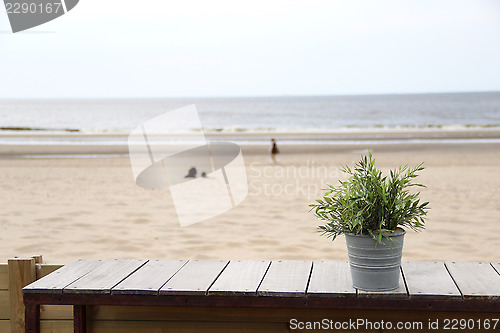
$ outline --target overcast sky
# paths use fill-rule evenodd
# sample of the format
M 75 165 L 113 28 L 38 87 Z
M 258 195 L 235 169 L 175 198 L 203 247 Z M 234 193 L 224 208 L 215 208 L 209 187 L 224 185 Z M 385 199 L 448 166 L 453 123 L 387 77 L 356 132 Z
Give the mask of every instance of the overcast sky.
M 410 0 L 272 1 L 251 1 L 81 0 L 75 8 L 60 18 L 24 32 L 13 34 L 3 6 L 0 15 L 0 98 L 154 97 L 320 95 L 479 91 L 500 91 L 500 0 Z

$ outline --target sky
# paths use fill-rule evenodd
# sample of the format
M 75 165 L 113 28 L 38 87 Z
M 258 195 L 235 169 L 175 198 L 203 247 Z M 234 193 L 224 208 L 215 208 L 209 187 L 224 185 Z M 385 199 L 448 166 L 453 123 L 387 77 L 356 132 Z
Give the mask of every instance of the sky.
M 4 7 L 0 12 L 0 98 L 139 98 L 333 95 L 484 91 L 500 91 L 500 0 L 324 0 L 181 1 L 159 0 L 81 0 L 75 8 L 57 19 L 24 32 L 12 33 Z

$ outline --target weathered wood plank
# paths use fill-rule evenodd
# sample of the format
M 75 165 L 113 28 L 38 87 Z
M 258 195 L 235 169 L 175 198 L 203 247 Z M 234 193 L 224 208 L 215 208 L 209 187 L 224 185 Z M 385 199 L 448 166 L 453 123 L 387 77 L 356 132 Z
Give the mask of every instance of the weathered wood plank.
M 259 286 L 270 264 L 270 261 L 254 261 L 245 260 L 241 261 L 231 261 L 209 290 L 209 294 L 222 295 L 256 295 Z
M 491 263 L 491 264 L 495 269 L 500 276 L 500 263 Z
M 163 332 L 190 333 L 197 333 L 201 332 L 208 333 L 232 332 L 245 333 L 288 333 L 287 325 L 283 323 L 236 322 L 190 322 L 174 321 L 170 322 L 162 321 L 88 321 L 88 330 L 94 333 L 140 333 Z M 68 333 L 73 332 L 72 321 L 41 321 L 41 333 Z
M 258 295 L 265 296 L 288 296 L 292 297 L 299 296 L 305 296 L 313 262 L 311 261 L 273 261 L 270 266 L 258 290 Z
M 49 264 L 42 264 L 40 265 L 36 265 L 36 268 L 37 280 L 63 267 L 65 265 Z
M 9 281 L 10 309 L 11 333 L 20 333 L 25 331 L 25 310 L 22 293 L 22 288 L 36 280 L 35 261 L 33 258 L 27 259 L 13 258 L 15 259 L 8 259 Z
M 499 314 L 473 312 L 407 311 L 334 309 L 309 309 L 275 308 L 207 307 L 173 307 L 151 306 L 138 307 L 124 306 L 89 306 L 87 312 L 89 320 L 138 321 L 178 321 L 182 322 L 191 321 L 206 322 L 210 321 L 223 322 L 244 322 L 257 321 L 262 323 L 267 322 L 288 322 L 292 318 L 315 321 L 327 318 L 334 321 L 362 318 L 372 322 L 377 321 L 424 320 L 426 325 L 429 319 L 437 317 L 446 318 L 465 318 L 469 319 L 488 318 L 497 318 Z
M 446 262 L 446 266 L 460 291 L 465 298 L 473 297 L 488 298 L 497 299 L 495 298 L 500 298 L 500 276 L 489 263 L 473 262 Z
M 105 264 L 105 262 L 101 260 L 76 260 L 54 271 L 53 274 L 47 275 L 27 286 L 23 290 L 24 293 L 38 293 L 42 292 L 47 293 L 62 293 L 64 288 L 78 280 L 92 271 Z
M 9 293 L 7 290 L 4 290 L 0 291 L 0 320 L 5 320 L 10 318 L 10 302 Z
M 40 305 L 40 319 L 73 319 L 73 309 L 71 305 Z M 8 291 L 0 291 L 0 320 L 8 320 L 10 317 L 10 308 L 9 295 Z M 127 318 L 123 318 L 124 320 Z
M 212 311 L 214 308 L 205 308 L 200 311 L 196 308 L 186 307 L 187 315 L 180 308 L 173 309 L 178 318 L 165 312 L 167 320 L 160 317 L 147 322 L 132 314 L 132 318 L 117 321 L 96 319 L 89 320 L 89 328 L 97 328 L 98 331 L 92 330 L 91 332 L 113 332 L 115 325 L 120 328 L 119 332 L 126 333 L 135 333 L 136 326 L 133 322 L 141 321 L 146 325 L 154 325 L 143 329 L 151 328 L 151 332 L 168 332 L 183 333 L 182 324 L 195 321 L 208 322 L 218 322 L 220 332 L 241 332 L 224 319 L 218 320 L 223 316 L 220 312 L 227 313 L 230 317 L 233 311 L 239 313 L 236 318 L 229 320 L 245 323 L 253 322 L 264 323 L 287 323 L 292 317 L 305 321 L 320 321 L 326 317 L 334 322 L 360 318 L 370 322 L 391 321 L 394 328 L 397 322 L 404 321 L 420 321 L 424 324 L 422 332 L 443 332 L 447 330 L 442 329 L 443 319 L 462 318 L 466 319 L 481 320 L 484 324 L 484 319 L 489 319 L 498 317 L 498 313 L 464 313 L 413 311 L 387 311 L 355 310 L 335 311 L 329 310 L 313 311 L 282 309 L 250 309 L 226 308 L 221 311 Z M 42 321 L 42 333 L 72 333 L 72 321 Z M 429 330 L 427 326 L 430 319 L 433 323 L 438 318 L 441 330 Z M 175 327 L 165 321 L 176 321 L 180 325 Z M 324 332 L 340 332 L 336 330 L 322 330 Z M 365 332 L 361 327 L 357 330 L 352 332 Z M 130 329 L 124 324 L 132 322 Z M 106 322 L 102 327 L 98 322 Z M 250 311 L 245 316 L 245 310 Z M 378 332 L 381 330 L 374 330 L 371 332 Z M 201 329 L 197 332 L 206 332 Z M 143 307 L 137 307 L 139 311 Z M 213 314 L 212 318 L 207 314 Z M 393 329 L 394 333 L 399 331 Z M 315 332 L 310 330 L 305 332 Z M 482 332 L 480 329 L 475 331 Z
M 73 305 L 40 305 L 40 318 L 43 320 L 59 320 L 64 319 L 68 320 L 73 318 Z
M 369 322 L 392 321 L 394 328 L 397 322 L 406 321 L 416 322 L 421 321 L 425 330 L 418 330 L 424 332 L 438 332 L 445 331 L 442 327 L 444 319 L 460 318 L 478 320 L 484 323 L 484 319 L 497 318 L 499 313 L 441 312 L 415 311 L 352 310 L 335 310 L 323 309 L 315 311 L 308 309 L 271 309 L 221 308 L 175 307 L 171 308 L 155 307 L 114 307 L 106 310 L 106 314 L 95 316 L 90 306 L 89 321 L 89 328 L 96 329 L 91 332 L 113 332 L 115 326 L 122 329 L 117 332 L 126 333 L 136 333 L 137 325 L 133 322 L 143 322 L 146 327 L 142 330 L 152 329 L 148 332 L 171 332 L 182 333 L 183 324 L 187 322 L 218 322 L 220 332 L 241 332 L 228 322 L 236 322 L 247 323 L 251 322 L 266 323 L 287 323 L 292 317 L 305 321 L 320 321 L 325 318 L 338 322 L 361 318 Z M 45 321 L 41 323 L 43 333 L 73 333 L 72 321 Z M 439 318 L 440 330 L 426 330 L 429 320 L 433 322 Z M 168 321 L 179 322 L 179 326 L 172 327 Z M 122 311 L 127 310 L 114 317 L 114 311 Z M 361 327 L 355 332 L 364 332 Z M 125 325 L 132 322 L 130 328 Z M 105 322 L 102 327 L 98 322 Z M 201 329 L 197 332 L 206 332 Z M 381 330 L 373 330 L 374 333 Z
M 73 309 L 71 305 L 40 305 L 40 319 L 73 319 Z M 10 309 L 9 296 L 7 291 L 0 291 L 0 320 L 8 320 L 10 317 Z M 127 318 L 123 318 L 124 320 Z
M 152 294 L 157 294 L 162 286 L 178 271 L 188 262 L 184 260 L 151 260 L 127 278 L 117 285 L 111 290 L 111 294 L 139 294 L 143 295 Z
M 408 293 L 406 287 L 403 277 L 402 273 L 401 272 L 399 279 L 399 286 L 397 289 L 390 291 L 381 291 L 371 292 L 360 290 L 358 290 L 358 297 L 367 297 L 390 298 L 404 298 L 408 297 Z
M 10 321 L 8 320 L 0 320 L 0 332 L 10 332 L 11 330 L 10 325 Z
M 111 260 L 107 260 L 101 265 L 63 289 L 63 293 L 75 293 L 98 294 L 110 294 L 111 289 L 142 266 L 147 263 L 147 260 L 125 259 L 113 259 Z
M 356 289 L 353 287 L 351 275 L 349 268 L 349 263 L 346 261 L 318 261 L 313 263 L 313 267 L 307 291 L 307 296 L 326 296 L 330 297 L 334 296 L 349 297 L 356 297 Z
M 73 320 L 44 320 L 42 321 L 41 322 L 40 329 L 41 333 L 73 333 L 74 331 Z
M 88 330 L 95 333 L 140 333 L 163 332 L 190 333 L 197 333 L 201 332 L 208 333 L 233 332 L 244 333 L 288 333 L 287 325 L 283 323 L 236 322 L 232 323 L 202 322 L 201 323 L 176 321 L 171 322 L 155 321 L 146 322 L 142 321 L 88 321 Z M 42 321 L 41 326 L 41 333 L 73 333 L 72 321 Z
M 326 310 L 322 309 L 312 311 L 308 309 L 282 309 L 227 307 L 181 307 L 145 306 L 88 306 L 88 317 L 92 320 L 131 320 L 172 321 L 199 321 L 203 322 L 212 321 L 224 322 L 229 321 L 247 321 L 258 320 L 260 322 L 285 322 L 292 318 L 302 317 L 307 313 L 314 313 L 315 318 L 327 318 L 339 312 L 335 310 Z
M 4 290 L 8 289 L 8 265 L 6 264 L 0 264 L 0 290 Z
M 228 264 L 228 261 L 218 260 L 191 260 L 178 271 L 160 290 L 159 294 L 173 294 L 178 295 L 201 294 L 206 294 L 209 288 Z
M 439 298 L 461 298 L 461 294 L 447 270 L 443 262 L 403 262 L 402 265 L 403 274 L 405 279 L 408 292 L 410 298 L 426 297 Z

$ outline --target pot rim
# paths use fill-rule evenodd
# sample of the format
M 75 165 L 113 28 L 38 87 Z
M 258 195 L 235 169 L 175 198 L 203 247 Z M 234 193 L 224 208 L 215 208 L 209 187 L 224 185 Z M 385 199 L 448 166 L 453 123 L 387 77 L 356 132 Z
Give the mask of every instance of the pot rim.
M 401 232 L 387 235 L 383 235 L 383 237 L 395 237 L 405 235 L 407 231 L 404 229 L 400 227 L 397 227 L 394 231 L 399 231 Z M 366 234 L 359 234 L 349 233 L 345 233 L 346 236 L 355 237 L 370 237 L 371 239 L 371 236 Z

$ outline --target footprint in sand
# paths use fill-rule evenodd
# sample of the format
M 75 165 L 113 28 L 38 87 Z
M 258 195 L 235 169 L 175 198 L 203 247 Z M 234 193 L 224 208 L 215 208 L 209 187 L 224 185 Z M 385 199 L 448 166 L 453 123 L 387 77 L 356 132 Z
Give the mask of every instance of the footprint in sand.
M 89 257 L 94 254 L 93 252 L 85 251 L 72 251 L 74 252 L 69 252 L 68 255 L 69 257 L 78 258 L 85 258 Z
M 86 229 L 90 226 L 88 224 L 82 223 L 73 223 L 71 224 L 72 228 L 79 228 Z
M 182 238 L 186 240 L 190 240 L 195 239 L 199 237 L 197 234 L 185 234 L 181 236 Z
M 188 250 L 196 251 L 204 253 L 211 251 L 213 251 L 217 249 L 217 247 L 209 245 L 204 246 L 196 245 L 197 246 L 192 246 L 188 247 Z
M 274 240 L 259 239 L 251 242 L 254 245 L 271 245 L 269 246 L 278 245 L 279 243 L 279 242 Z
M 71 217 L 75 216 L 92 215 L 92 212 L 86 211 L 76 211 L 74 212 L 68 213 L 67 216 L 71 216 Z
M 292 255 L 290 256 L 297 256 L 301 251 L 302 247 L 300 246 L 285 246 L 284 247 L 280 247 L 276 250 Z
M 63 222 L 70 221 L 66 218 L 62 217 L 51 217 L 47 218 L 35 219 L 36 222 Z
M 112 249 L 115 251 L 119 251 L 127 253 L 136 252 L 140 252 L 138 251 L 143 250 L 139 247 L 138 247 L 131 245 L 119 245 Z
M 212 258 L 206 255 L 200 254 L 197 255 L 196 255 L 192 258 L 194 259 L 201 260 L 205 260 L 210 259 Z

